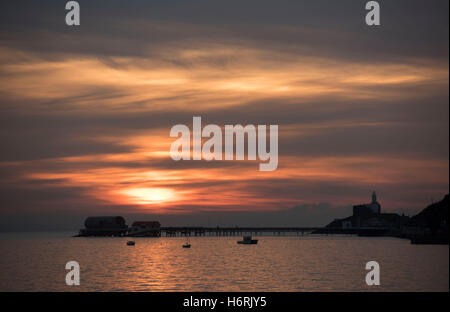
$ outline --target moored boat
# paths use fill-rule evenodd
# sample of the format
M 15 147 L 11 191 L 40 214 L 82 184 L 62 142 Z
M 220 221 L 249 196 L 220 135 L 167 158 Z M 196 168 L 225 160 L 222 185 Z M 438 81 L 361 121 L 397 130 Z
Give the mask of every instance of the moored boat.
M 186 243 L 181 246 L 184 248 L 190 248 L 191 246 L 190 242 L 188 237 L 186 237 Z
M 258 240 L 256 239 L 252 239 L 252 236 L 243 236 L 243 240 L 236 242 L 239 244 L 257 244 Z

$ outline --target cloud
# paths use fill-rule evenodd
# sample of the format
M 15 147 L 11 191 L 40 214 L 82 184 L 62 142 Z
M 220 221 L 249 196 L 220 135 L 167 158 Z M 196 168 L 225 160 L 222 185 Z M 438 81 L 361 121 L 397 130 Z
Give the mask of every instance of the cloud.
M 379 192 L 386 211 L 413 210 L 425 207 L 430 197 L 448 192 L 448 1 L 382 2 L 382 27 L 376 30 L 363 24 L 365 1 L 286 1 L 228 2 L 138 1 L 126 5 L 120 1 L 97 2 L 81 1 L 82 21 L 79 29 L 64 26 L 64 8 L 57 2 L 14 1 L 3 4 L 0 16 L 0 162 L 0 191 L 5 197 L 0 213 L 5 216 L 13 210 L 26 216 L 40 212 L 55 216 L 63 211 L 77 216 L 101 213 L 152 214 L 174 223 L 189 220 L 223 220 L 223 224 L 256 218 L 260 222 L 302 222 L 316 224 L 367 197 L 374 188 Z M 201 116 L 203 124 L 278 124 L 280 130 L 279 147 L 280 152 L 279 169 L 271 173 L 259 173 L 255 162 L 173 162 L 168 155 L 170 145 L 169 130 L 175 124 L 191 125 L 193 116 Z M 156 203 L 134 198 L 136 188 L 143 198 L 163 188 L 175 196 Z

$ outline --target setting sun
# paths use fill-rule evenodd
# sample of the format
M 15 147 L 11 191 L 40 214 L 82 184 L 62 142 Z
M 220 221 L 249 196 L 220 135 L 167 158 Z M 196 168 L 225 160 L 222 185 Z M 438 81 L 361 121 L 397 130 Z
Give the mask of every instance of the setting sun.
M 176 195 L 172 190 L 163 188 L 135 188 L 131 189 L 128 189 L 120 192 L 126 195 L 130 198 L 130 200 L 137 204 L 155 204 L 163 202 L 172 201 L 176 199 Z

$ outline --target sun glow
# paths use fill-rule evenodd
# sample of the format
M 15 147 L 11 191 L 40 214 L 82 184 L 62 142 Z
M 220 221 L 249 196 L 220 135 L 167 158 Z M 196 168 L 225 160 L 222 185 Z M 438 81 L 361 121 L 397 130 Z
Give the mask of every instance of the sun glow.
M 172 189 L 158 188 L 134 188 L 121 191 L 121 193 L 129 197 L 129 199 L 135 203 L 140 204 L 156 204 L 169 201 L 172 201 L 176 199 L 176 196 Z

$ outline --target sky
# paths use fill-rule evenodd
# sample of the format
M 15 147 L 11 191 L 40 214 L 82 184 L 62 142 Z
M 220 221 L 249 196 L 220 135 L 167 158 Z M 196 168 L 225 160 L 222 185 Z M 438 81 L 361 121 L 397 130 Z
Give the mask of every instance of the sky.
M 0 20 L 0 231 L 27 230 L 70 230 L 81 228 L 86 217 L 92 215 L 123 215 L 130 221 L 159 219 L 163 225 L 322 226 L 333 220 L 350 214 L 352 205 L 369 202 L 372 191 L 376 191 L 383 211 L 413 215 L 449 192 L 449 34 L 448 0 L 420 1 L 381 1 L 381 26 L 365 25 L 365 1 L 265 1 L 139 1 L 80 1 L 81 25 L 69 27 L 65 23 L 65 1 L 16 1 L 1 2 Z M 265 173 L 258 170 L 258 161 L 173 161 L 170 156 L 170 129 L 178 123 L 192 127 L 192 116 L 201 116 L 203 124 L 279 125 L 279 157 L 277 170 Z

